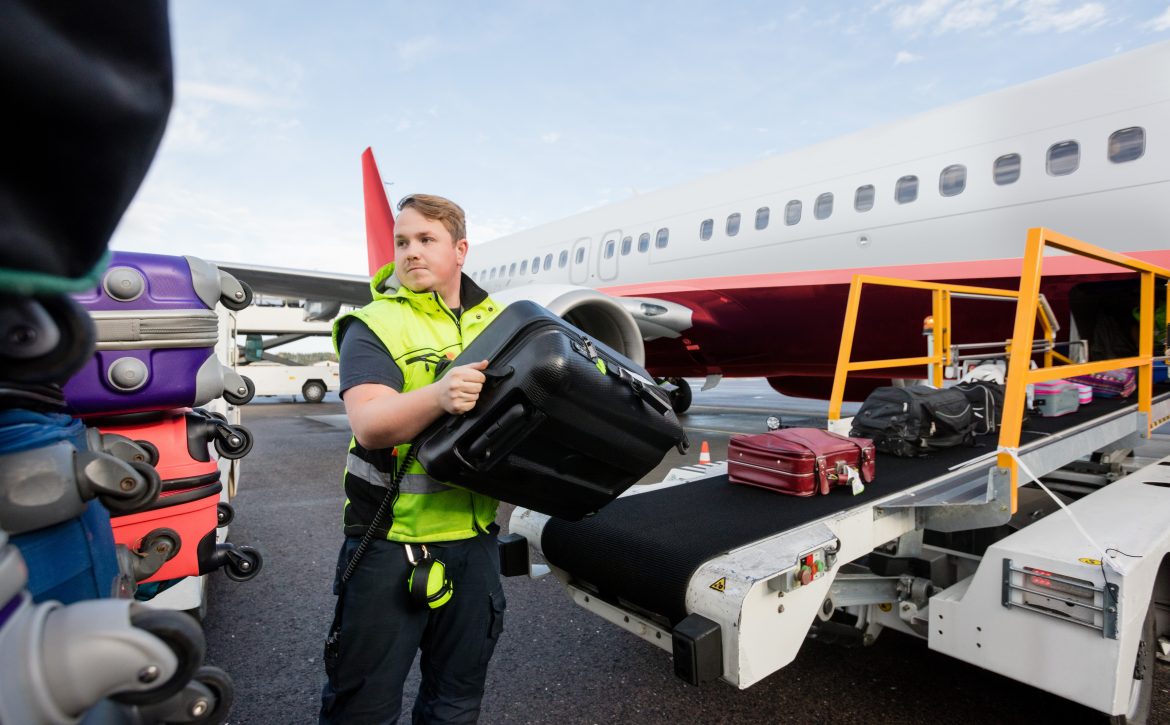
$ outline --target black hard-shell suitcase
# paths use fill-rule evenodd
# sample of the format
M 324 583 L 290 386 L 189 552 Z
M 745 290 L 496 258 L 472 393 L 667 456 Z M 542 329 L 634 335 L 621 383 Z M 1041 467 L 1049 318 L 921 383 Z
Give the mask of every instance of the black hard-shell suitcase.
M 474 408 L 464 415 L 442 417 L 416 438 L 414 450 L 431 477 L 563 519 L 576 520 L 599 510 L 653 469 L 671 447 L 687 448 L 686 434 L 670 406 L 669 397 L 640 366 L 534 303 L 523 300 L 510 305 L 445 369 L 488 359 L 487 381 Z

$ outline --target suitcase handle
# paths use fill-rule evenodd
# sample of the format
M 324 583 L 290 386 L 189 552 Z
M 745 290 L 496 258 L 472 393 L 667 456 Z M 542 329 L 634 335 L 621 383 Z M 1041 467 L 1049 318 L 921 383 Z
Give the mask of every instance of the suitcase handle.
M 489 367 L 483 370 L 482 372 L 487 380 L 497 382 L 504 380 L 512 376 L 515 372 L 513 366 L 504 366 L 500 367 Z
M 509 454 L 525 437 L 530 431 L 539 425 L 544 417 L 537 411 L 533 415 L 523 403 L 516 403 L 500 415 L 498 419 L 480 433 L 478 437 L 467 446 L 464 452 L 457 446 L 452 450 L 460 462 L 470 470 L 489 470 L 498 461 Z

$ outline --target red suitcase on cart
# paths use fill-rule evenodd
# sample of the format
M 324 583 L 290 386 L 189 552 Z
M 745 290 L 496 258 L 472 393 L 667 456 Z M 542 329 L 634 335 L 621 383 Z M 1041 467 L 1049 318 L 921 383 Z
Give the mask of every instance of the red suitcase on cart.
M 219 467 L 208 451 L 212 444 L 221 458 L 240 459 L 252 449 L 252 434 L 243 426 L 229 424 L 220 416 L 201 409 L 178 409 L 168 411 L 120 416 L 92 421 L 101 432 L 117 434 L 130 439 L 147 450 L 163 484 L 164 491 L 203 485 L 210 480 L 219 480 Z
M 171 540 L 166 544 L 174 550 L 158 570 L 138 583 L 145 583 L 198 575 L 205 573 L 200 559 L 210 561 L 216 546 L 216 530 L 219 524 L 218 507 L 222 485 L 217 478 L 198 487 L 163 492 L 155 503 L 142 512 L 111 518 L 115 542 L 129 547 L 131 551 L 148 551 L 164 536 Z
M 757 435 L 732 437 L 728 450 L 728 474 L 731 482 L 764 488 L 791 495 L 807 497 L 817 494 L 828 494 L 833 487 L 850 485 L 849 468 L 857 471 L 862 482 L 871 483 L 875 473 L 875 450 L 871 439 L 851 438 L 815 428 L 790 428 Z

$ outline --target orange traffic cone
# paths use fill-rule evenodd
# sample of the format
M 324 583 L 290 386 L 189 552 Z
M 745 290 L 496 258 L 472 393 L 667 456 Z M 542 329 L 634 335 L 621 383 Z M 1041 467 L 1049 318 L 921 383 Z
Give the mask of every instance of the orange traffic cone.
M 701 445 L 699 460 L 699 465 L 712 463 L 708 442 L 704 440 Z

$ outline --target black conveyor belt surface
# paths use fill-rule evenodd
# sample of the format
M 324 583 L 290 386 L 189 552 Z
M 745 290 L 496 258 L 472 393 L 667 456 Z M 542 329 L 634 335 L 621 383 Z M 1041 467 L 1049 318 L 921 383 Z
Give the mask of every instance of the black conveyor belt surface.
M 878 453 L 875 479 L 860 496 L 852 496 L 846 488 L 837 488 L 830 495 L 799 498 L 729 483 L 726 474 L 618 499 L 592 517 L 575 523 L 552 518 L 543 530 L 541 548 L 548 562 L 570 573 L 575 580 L 595 587 L 603 599 L 624 601 L 669 620 L 672 626 L 686 616 L 685 597 L 690 576 L 705 562 L 724 553 L 851 508 L 861 506 L 944 475 L 954 466 L 992 452 L 998 441 L 998 434 L 979 438 L 979 446 L 939 450 L 924 458 L 906 459 Z M 1135 405 L 1132 399 L 1097 399 L 1072 414 L 1056 418 L 1031 417 L 1025 422 L 1021 445 Z M 1155 397 L 1167 389 L 1157 385 Z

